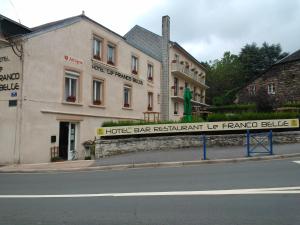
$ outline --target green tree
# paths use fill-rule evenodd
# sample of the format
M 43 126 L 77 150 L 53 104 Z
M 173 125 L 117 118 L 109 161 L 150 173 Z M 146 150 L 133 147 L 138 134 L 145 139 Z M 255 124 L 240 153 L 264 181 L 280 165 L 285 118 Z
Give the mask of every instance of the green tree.
M 207 100 L 208 104 L 223 105 L 228 104 L 232 104 L 239 89 L 260 75 L 269 68 L 277 61 L 288 55 L 284 51 L 283 54 L 280 44 L 275 44 L 269 45 L 268 43 L 264 42 L 260 48 L 256 43 L 246 44 L 238 55 L 232 54 L 229 52 L 225 52 L 223 56 L 220 60 L 216 60 L 211 63 L 202 63 L 207 67 L 209 67 L 209 71 L 207 75 L 207 85 L 210 87 L 207 92 Z
M 243 74 L 245 82 L 247 82 L 253 79 L 254 79 L 261 74 L 270 67 L 277 61 L 281 59 L 286 56 L 287 56 L 287 53 L 282 53 L 282 50 L 280 44 L 275 44 L 269 45 L 268 43 L 264 42 L 262 45 L 262 47 L 258 47 L 256 43 L 248 44 L 245 45 L 241 50 L 240 55 L 239 53 L 239 58 L 243 68 L 244 73 Z
M 230 104 L 234 99 L 236 89 L 244 82 L 241 78 L 242 70 L 242 66 L 239 59 L 237 55 L 232 54 L 229 52 L 225 52 L 221 60 L 215 60 L 211 66 L 210 70 L 207 76 L 207 83 L 209 87 L 207 94 L 208 98 L 208 103 L 211 104 L 223 105 L 224 104 Z

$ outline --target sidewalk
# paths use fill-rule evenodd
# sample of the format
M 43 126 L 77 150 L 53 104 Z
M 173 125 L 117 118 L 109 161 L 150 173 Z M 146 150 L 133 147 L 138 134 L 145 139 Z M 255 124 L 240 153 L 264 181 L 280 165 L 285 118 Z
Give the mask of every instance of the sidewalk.
M 130 168 L 178 166 L 189 165 L 194 165 L 206 163 L 235 162 L 253 160 L 276 159 L 286 157 L 300 157 L 300 144 L 295 144 L 273 145 L 274 156 L 270 156 L 265 154 L 258 154 L 251 157 L 250 158 L 246 157 L 246 146 L 232 147 L 228 146 L 224 147 L 207 147 L 207 160 L 203 160 L 203 147 L 195 148 L 177 149 L 165 151 L 151 151 L 131 153 L 108 157 L 96 160 L 86 160 L 68 161 L 51 163 L 29 164 L 8 165 L 0 167 L 0 172 L 51 172 L 64 171 L 97 170 L 125 169 Z

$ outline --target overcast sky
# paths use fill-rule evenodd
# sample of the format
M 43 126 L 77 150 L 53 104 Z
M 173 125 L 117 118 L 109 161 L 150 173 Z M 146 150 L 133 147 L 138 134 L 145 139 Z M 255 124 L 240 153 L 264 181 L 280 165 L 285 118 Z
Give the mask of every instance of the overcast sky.
M 171 19 L 171 40 L 176 41 L 200 61 L 204 61 L 213 60 L 221 57 L 225 51 L 229 51 L 233 53 L 238 54 L 241 48 L 247 43 L 255 42 L 260 45 L 265 41 L 271 44 L 275 44 L 280 43 L 284 51 L 291 53 L 292 52 L 300 49 L 300 0 L 149 0 L 86 0 L 82 1 L 70 0 L 0 0 L 0 13 L 19 22 L 19 19 L 23 25 L 30 27 L 80 14 L 84 10 L 87 16 L 118 33 L 123 35 L 136 24 L 156 33 L 161 35 L 161 17 L 164 15 L 169 15 Z

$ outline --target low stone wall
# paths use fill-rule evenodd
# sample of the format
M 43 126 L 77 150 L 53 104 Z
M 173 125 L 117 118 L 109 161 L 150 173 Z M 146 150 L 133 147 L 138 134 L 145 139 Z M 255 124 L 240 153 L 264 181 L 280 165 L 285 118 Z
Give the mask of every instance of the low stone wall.
M 194 147 L 198 147 L 203 145 L 203 141 L 201 135 L 184 135 L 180 136 L 172 136 L 150 137 L 133 138 L 121 139 L 105 140 L 97 139 L 95 153 L 96 158 L 132 152 L 146 151 L 165 150 L 184 148 Z M 246 145 L 246 134 L 231 134 L 229 135 L 206 135 L 207 142 L 207 146 L 241 146 Z M 273 144 L 300 143 L 300 134 L 299 130 L 294 132 L 283 132 L 273 133 Z

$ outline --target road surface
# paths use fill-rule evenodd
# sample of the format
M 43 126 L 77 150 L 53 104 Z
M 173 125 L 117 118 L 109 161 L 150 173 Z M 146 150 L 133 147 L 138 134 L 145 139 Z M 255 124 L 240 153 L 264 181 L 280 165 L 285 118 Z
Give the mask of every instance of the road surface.
M 279 160 L 225 164 L 203 165 L 186 167 L 170 168 L 136 169 L 120 171 L 99 171 L 60 173 L 21 174 L 0 174 L 0 224 L 71 224 L 132 225 L 136 224 L 155 225 L 209 224 L 214 225 L 260 224 L 265 225 L 300 225 L 300 159 L 289 159 L 287 160 Z

